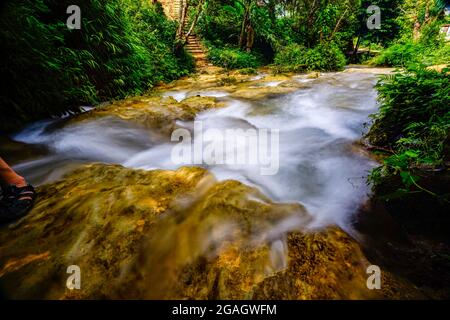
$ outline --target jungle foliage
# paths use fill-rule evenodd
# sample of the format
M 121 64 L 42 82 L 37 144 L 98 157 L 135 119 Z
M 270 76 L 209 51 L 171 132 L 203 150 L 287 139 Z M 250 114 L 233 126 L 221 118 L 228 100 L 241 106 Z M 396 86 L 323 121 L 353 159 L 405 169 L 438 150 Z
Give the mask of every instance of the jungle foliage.
M 373 170 L 369 178 L 377 195 L 387 199 L 404 197 L 417 193 L 423 193 L 441 200 L 450 201 L 448 187 L 441 183 L 435 184 L 440 179 L 449 179 L 446 168 L 449 164 L 450 122 L 450 50 L 450 45 L 439 31 L 442 25 L 448 20 L 443 13 L 444 2 L 440 0 L 421 0 L 415 1 L 405 0 L 402 5 L 402 12 L 397 19 L 400 29 L 397 39 L 371 62 L 378 65 L 388 65 L 402 67 L 395 74 L 382 78 L 377 86 L 380 103 L 379 113 L 374 115 L 375 121 L 367 136 L 371 144 L 390 151 L 380 167 Z M 428 68 L 432 65 L 448 65 L 439 72 Z
M 102 101 L 141 93 L 160 81 L 168 81 L 188 73 L 192 67 L 192 60 L 184 51 L 173 52 L 177 24 L 166 19 L 160 5 L 142 0 L 81 0 L 76 3 L 81 9 L 82 24 L 80 30 L 70 30 L 66 25 L 67 14 L 66 9 L 73 2 L 64 0 L 9 0 L 3 4 L 0 19 L 0 40 L 3 50 L 3 57 L 0 68 L 3 81 L 0 98 L 1 112 L 0 130 L 17 130 L 22 125 L 30 121 L 68 112 L 76 112 L 80 105 L 92 105 Z
M 374 65 L 393 66 L 406 67 L 410 65 L 428 65 L 445 64 L 450 62 L 450 43 L 444 39 L 444 35 L 440 31 L 441 27 L 446 24 L 450 23 L 450 18 L 444 14 L 445 0 L 404 0 L 399 7 L 402 10 L 395 20 L 398 27 L 398 35 L 380 55 L 374 58 L 370 63 Z
M 346 63 L 346 58 L 338 46 L 334 43 L 326 43 L 322 44 L 319 44 L 313 48 L 308 49 L 303 46 L 296 44 L 292 44 L 282 48 L 275 56 L 275 64 L 278 68 L 279 71 L 291 71 L 298 72 L 315 70 L 320 71 L 329 71 L 342 70 Z
M 255 53 L 250 53 L 231 46 L 232 47 L 215 47 L 210 45 L 208 52 L 208 60 L 215 65 L 223 67 L 227 69 L 233 69 L 256 68 L 263 64 L 263 59 L 261 54 Z
M 450 159 L 449 149 L 450 145 L 450 83 L 449 68 L 445 69 L 440 72 L 419 67 L 383 77 L 377 85 L 380 103 L 380 110 L 378 114 L 374 115 L 375 121 L 368 134 L 368 138 L 371 144 L 391 150 L 390 155 L 383 160 L 383 165 L 373 170 L 369 178 L 378 194 L 388 198 L 396 197 L 413 192 L 425 192 L 431 195 L 437 195 L 440 191 L 431 191 L 421 186 L 421 179 L 429 177 L 430 173 L 444 170 Z M 450 194 L 444 194 L 448 198 Z
M 197 30 L 207 42 L 213 50 L 210 61 L 220 65 L 224 65 L 220 56 L 229 56 L 232 51 L 238 57 L 238 51 L 247 52 L 246 56 L 239 56 L 241 63 L 236 64 L 236 68 L 243 68 L 251 60 L 258 60 L 260 56 L 266 64 L 274 61 L 277 68 L 284 71 L 305 69 L 312 70 L 340 70 L 345 62 L 343 52 L 352 44 L 354 35 L 358 27 L 358 16 L 361 4 L 360 0 L 322 0 L 318 1 L 300 0 L 207 0 L 203 8 L 203 12 L 198 23 Z M 324 55 L 322 60 L 319 55 Z M 218 50 L 224 50 L 223 54 Z M 253 59 L 248 55 L 254 55 Z

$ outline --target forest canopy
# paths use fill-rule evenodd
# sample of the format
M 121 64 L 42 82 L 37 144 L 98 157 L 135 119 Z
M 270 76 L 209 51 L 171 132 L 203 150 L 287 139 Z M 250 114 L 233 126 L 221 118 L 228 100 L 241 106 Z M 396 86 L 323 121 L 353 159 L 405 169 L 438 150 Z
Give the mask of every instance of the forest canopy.
M 77 2 L 82 9 L 82 26 L 80 30 L 71 30 L 66 25 L 67 14 L 66 9 L 74 1 L 58 0 L 8 0 L 3 5 L 0 18 L 0 40 L 4 53 L 0 68 L 3 80 L 0 101 L 2 111 L 1 122 L 3 130 L 12 130 L 27 122 L 67 112 L 75 112 L 83 105 L 93 105 L 106 100 L 142 93 L 160 81 L 170 81 L 190 72 L 192 68 L 192 60 L 182 50 L 178 52 L 173 51 L 177 23 L 166 18 L 160 5 L 142 0 L 82 0 Z
M 410 64 L 428 65 L 447 63 L 450 49 L 439 28 L 450 20 L 444 13 L 446 2 L 442 0 L 198 0 L 180 0 L 186 10 L 182 19 L 168 19 L 158 1 L 135 0 L 83 0 L 77 4 L 82 8 L 82 29 L 72 30 L 66 27 L 68 0 L 8 0 L 2 4 L 0 20 L 0 39 L 5 54 L 0 67 L 4 84 L 1 89 L 0 104 L 2 108 L 2 130 L 11 131 L 33 120 L 78 111 L 80 106 L 96 104 L 100 102 L 145 92 L 159 82 L 176 79 L 191 72 L 194 66 L 193 58 L 183 49 L 188 39 L 182 39 L 187 30 L 198 36 L 206 50 L 209 63 L 230 69 L 254 69 L 263 65 L 272 65 L 275 72 L 332 71 L 340 70 L 348 63 L 368 62 L 374 65 L 405 67 Z M 380 23 L 376 28 L 368 28 L 368 21 L 377 12 L 372 10 L 373 6 L 378 8 Z

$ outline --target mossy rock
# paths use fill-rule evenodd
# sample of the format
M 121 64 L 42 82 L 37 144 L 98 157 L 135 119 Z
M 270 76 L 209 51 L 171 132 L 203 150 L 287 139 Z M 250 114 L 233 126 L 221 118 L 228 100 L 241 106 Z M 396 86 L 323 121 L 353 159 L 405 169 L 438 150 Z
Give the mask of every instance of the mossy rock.
M 270 98 L 285 94 L 291 93 L 299 89 L 297 87 L 279 86 L 264 86 L 260 87 L 246 86 L 240 86 L 236 91 L 231 94 L 231 97 L 240 99 L 255 100 L 261 100 L 266 98 Z
M 374 296 L 365 286 L 365 268 L 368 263 L 354 240 L 336 226 L 314 232 L 306 229 L 312 219 L 301 205 L 294 203 L 274 203 L 257 189 L 233 180 L 218 182 L 204 168 L 184 167 L 174 171 L 157 170 L 149 171 L 128 169 L 117 165 L 93 164 L 81 167 L 60 181 L 39 187 L 37 201 L 32 211 L 20 221 L 0 228 L 0 280 L 6 294 L 12 298 L 44 298 L 63 299 L 86 298 L 190 298 L 195 299 L 212 298 L 225 299 L 262 298 L 299 299 L 324 298 L 361 298 Z M 81 290 L 66 289 L 67 268 L 72 264 L 81 268 Z M 285 229 L 296 224 L 296 230 Z
M 119 101 L 100 107 L 94 109 L 90 111 L 74 117 L 62 125 L 68 125 L 82 121 L 88 121 L 95 118 L 112 116 L 117 117 L 123 120 L 131 121 L 145 127 L 155 129 L 164 134 L 169 134 L 175 129 L 177 120 L 187 121 L 194 120 L 196 115 L 201 112 L 210 109 L 224 107 L 225 103 L 219 101 L 213 97 L 204 97 L 196 96 L 185 99 L 179 102 L 171 97 L 164 97 L 154 96 L 152 97 L 137 97 Z

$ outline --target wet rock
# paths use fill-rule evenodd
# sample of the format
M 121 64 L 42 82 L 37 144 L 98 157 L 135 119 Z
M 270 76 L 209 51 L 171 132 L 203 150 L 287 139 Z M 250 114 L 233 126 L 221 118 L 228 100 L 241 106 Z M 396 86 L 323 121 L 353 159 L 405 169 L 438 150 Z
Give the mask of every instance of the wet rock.
M 318 232 L 292 232 L 287 234 L 286 242 L 277 240 L 257 246 L 233 245 L 226 248 L 215 258 L 208 261 L 199 259 L 184 270 L 184 282 L 179 282 L 177 298 L 250 299 L 336 299 L 367 298 L 376 296 L 365 287 L 366 278 L 363 270 L 366 262 L 354 241 L 340 229 L 335 226 Z M 280 260 L 286 261 L 276 261 L 277 253 Z
M 92 164 L 78 169 L 60 181 L 40 187 L 37 203 L 28 216 L 13 224 L 0 228 L 0 282 L 6 294 L 13 298 L 195 298 L 261 298 L 300 299 L 323 298 L 360 298 L 371 297 L 375 294 L 367 290 L 365 268 L 368 264 L 355 241 L 338 227 L 314 231 L 306 230 L 312 219 L 301 205 L 274 203 L 258 190 L 236 181 L 217 182 L 204 168 L 184 167 L 174 171 L 157 170 L 149 171 L 127 169 L 117 165 Z M 71 265 L 78 265 L 81 271 L 81 290 L 66 289 L 67 268 Z
M 207 174 L 202 168 L 183 168 L 176 171 L 146 171 L 126 169 L 117 165 L 94 164 L 82 167 L 59 182 L 42 186 L 38 190 L 39 197 L 32 211 L 21 220 L 9 226 L 2 226 L 0 233 L 1 242 L 0 251 L 0 280 L 6 293 L 13 298 L 27 297 L 40 298 L 60 298 L 76 296 L 98 298 L 111 296 L 110 289 L 114 280 L 120 276 L 123 266 L 139 252 L 140 245 L 161 215 L 169 209 L 172 201 L 179 195 L 192 191 L 200 179 Z M 81 269 L 83 290 L 71 292 L 66 288 L 65 282 L 67 277 L 66 270 L 69 265 L 78 265 Z M 45 259 L 26 259 L 28 263 L 19 263 L 20 268 L 12 268 L 8 266 L 29 256 L 38 256 L 48 252 Z
M 316 79 L 320 77 L 320 73 L 318 72 L 311 72 L 306 75 L 306 79 Z
M 293 79 L 295 80 L 290 80 L 284 81 L 278 86 L 290 88 L 294 88 L 299 89 L 308 88 L 308 86 L 303 83 L 300 82 L 300 81 Z
M 171 97 L 162 97 L 157 96 L 153 97 L 144 97 L 132 98 L 116 102 L 103 107 L 100 107 L 75 117 L 66 123 L 67 124 L 80 121 L 84 121 L 99 117 L 114 116 L 119 117 L 120 119 L 132 121 L 143 126 L 156 129 L 164 133 L 169 133 L 173 131 L 177 120 L 184 120 L 182 121 L 194 120 L 197 113 L 210 109 L 223 107 L 225 104 L 212 97 L 204 97 L 196 96 L 187 98 L 180 102 Z
M 343 73 L 357 73 L 362 72 L 366 73 L 379 74 L 379 75 L 384 74 L 389 74 L 393 72 L 395 68 L 379 67 L 372 67 L 361 65 L 351 65 L 353 66 L 346 67 Z
M 296 87 L 282 86 L 259 86 L 261 87 L 253 86 L 245 86 L 247 87 L 242 87 L 238 89 L 231 94 L 231 97 L 236 98 L 252 100 L 261 100 L 267 98 L 275 97 L 279 95 L 290 93 L 296 91 L 297 89 Z

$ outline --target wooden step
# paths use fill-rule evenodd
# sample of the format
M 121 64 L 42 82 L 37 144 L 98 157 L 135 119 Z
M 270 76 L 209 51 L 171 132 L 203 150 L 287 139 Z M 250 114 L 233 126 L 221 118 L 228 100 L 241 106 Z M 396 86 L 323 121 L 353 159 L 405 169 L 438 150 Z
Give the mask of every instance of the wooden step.
M 185 47 L 186 51 L 190 53 L 194 59 L 196 67 L 203 67 L 207 65 L 208 65 L 207 55 L 205 50 L 201 43 L 200 38 L 195 34 L 191 34 L 187 37 L 187 41 Z M 185 25 L 184 30 L 184 35 L 186 35 L 190 26 Z

